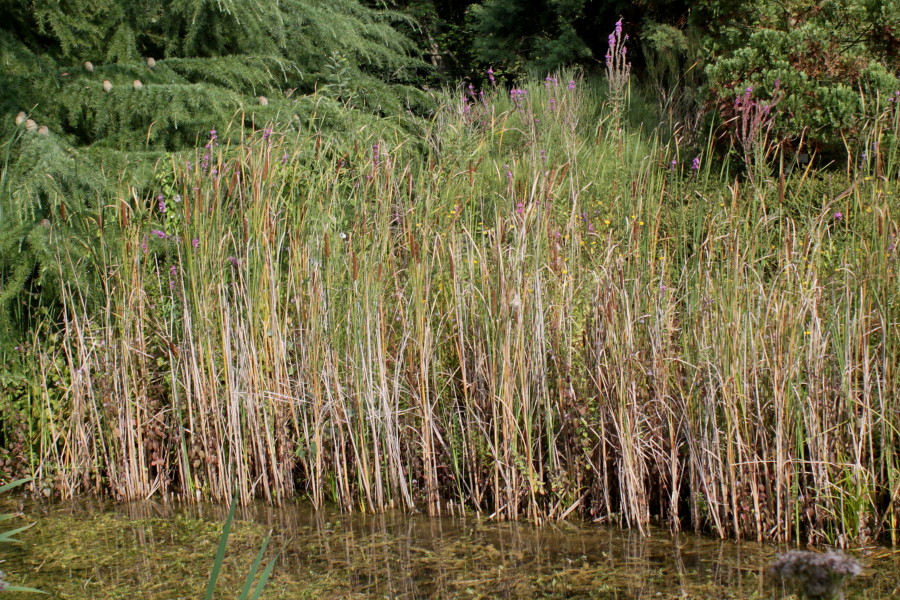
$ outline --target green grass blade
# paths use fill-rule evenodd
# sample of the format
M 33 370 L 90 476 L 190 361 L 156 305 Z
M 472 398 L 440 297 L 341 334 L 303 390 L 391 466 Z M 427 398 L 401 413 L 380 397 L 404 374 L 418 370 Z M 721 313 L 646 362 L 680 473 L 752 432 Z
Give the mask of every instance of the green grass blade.
M 23 592 L 43 594 L 48 595 L 48 592 L 41 590 L 33 588 L 22 586 L 10 585 L 4 588 L 4 592 Z
M 261 563 L 266 549 L 270 539 L 271 533 L 265 539 L 254 561 L 246 578 L 245 584 L 240 596 L 239 595 L 239 600 L 247 600 L 248 596 L 249 596 L 256 573 Z
M 220 538 L 216 556 L 212 568 L 205 596 L 205 600 L 212 600 L 216 583 L 224 560 L 225 551 L 237 504 L 237 490 L 233 498 L 230 510 L 225 522 Z
M 7 531 L 0 533 L 0 542 L 19 542 L 20 540 L 15 539 L 13 536 L 32 527 L 35 523 L 31 523 L 31 524 L 15 529 Z
M 260 578 L 253 595 L 250 600 L 258 600 L 273 570 L 276 561 L 279 555 L 276 555 L 267 565 Z
M 32 480 L 32 477 L 26 477 L 6 484 L 0 487 L 0 493 L 2 493 L 19 486 Z

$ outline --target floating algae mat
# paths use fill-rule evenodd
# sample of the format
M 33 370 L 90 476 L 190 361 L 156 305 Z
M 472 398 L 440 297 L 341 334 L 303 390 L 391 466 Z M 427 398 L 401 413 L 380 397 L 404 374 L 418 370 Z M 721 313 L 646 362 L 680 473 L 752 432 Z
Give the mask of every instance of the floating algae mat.
M 525 523 L 497 523 L 475 517 L 433 518 L 396 512 L 378 515 L 348 515 L 326 510 L 317 512 L 305 505 L 290 505 L 279 508 L 256 505 L 239 509 L 231 535 L 216 598 L 237 599 L 246 574 L 267 532 L 273 531 L 269 554 L 279 553 L 278 563 L 262 598 L 358 599 L 407 598 L 552 598 L 647 599 L 782 598 L 781 590 L 764 584 L 761 574 L 780 549 L 770 545 L 727 542 L 686 534 L 672 536 L 662 530 L 646 536 L 614 528 L 562 523 L 538 527 Z M 10 583 L 38 587 L 61 599 L 202 599 L 227 507 L 204 505 L 176 505 L 148 502 L 117 505 L 91 501 L 74 504 L 26 505 L 24 511 L 36 525 L 21 535 L 24 544 L 0 547 L 1 566 Z M 864 564 L 863 574 L 852 582 L 846 598 L 900 598 L 900 550 L 869 548 L 852 553 Z

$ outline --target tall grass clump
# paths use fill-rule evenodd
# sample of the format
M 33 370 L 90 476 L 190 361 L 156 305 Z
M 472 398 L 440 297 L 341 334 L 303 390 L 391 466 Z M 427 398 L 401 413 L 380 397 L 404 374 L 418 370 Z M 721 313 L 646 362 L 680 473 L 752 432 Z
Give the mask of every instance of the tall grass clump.
M 829 172 L 798 168 L 780 178 L 759 168 L 747 184 L 714 165 L 709 149 L 690 149 L 634 126 L 602 127 L 624 105 L 608 102 L 607 84 L 562 74 L 514 88 L 451 92 L 422 136 L 368 127 L 343 140 L 316 132 L 245 131 L 241 142 L 226 147 L 213 131 L 195 156 L 158 165 L 158 193 L 148 200 L 124 190 L 79 218 L 103 224 L 91 256 L 61 251 L 58 257 L 64 314 L 56 337 L 36 336 L 25 361 L 47 387 L 15 387 L 17 409 L 29 423 L 28 463 L 63 495 L 108 491 L 119 499 L 169 494 L 192 498 L 285 500 L 298 493 L 351 510 L 421 509 L 435 516 L 468 507 L 494 518 L 543 521 L 575 515 L 642 528 L 655 521 L 741 538 L 856 542 L 898 530 L 898 332 L 897 109 L 873 111 L 862 144 L 878 143 L 878 159 Z M 69 273 L 94 272 L 103 302 L 79 279 Z

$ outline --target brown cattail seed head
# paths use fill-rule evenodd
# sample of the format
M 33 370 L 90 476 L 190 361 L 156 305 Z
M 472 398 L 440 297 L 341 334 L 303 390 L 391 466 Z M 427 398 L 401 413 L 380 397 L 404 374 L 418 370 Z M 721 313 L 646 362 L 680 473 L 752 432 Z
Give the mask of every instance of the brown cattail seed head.
M 47 126 L 40 126 L 37 130 L 37 134 L 45 136 L 49 135 L 49 130 Z
M 83 65 L 84 69 L 88 72 L 92 72 L 94 71 L 94 67 L 93 65 L 90 61 L 86 61 Z
M 146 62 L 146 63 L 149 68 L 153 68 L 156 66 L 156 62 L 154 58 L 152 57 L 147 57 Z
M 26 130 L 30 132 L 35 130 L 37 127 L 37 125 L 35 121 L 31 119 L 26 119 L 25 124 Z
M 103 87 L 104 91 L 108 93 L 112 90 L 113 86 L 109 80 L 104 80 L 103 83 Z
M 141 81 L 137 79 L 133 81 L 133 89 L 138 90 L 142 89 L 143 85 Z
M 23 123 L 27 120 L 27 115 L 24 111 L 20 111 L 16 117 L 15 122 L 17 126 L 21 125 Z
M 258 99 L 260 105 L 263 106 L 268 106 L 269 103 L 267 98 L 264 96 L 259 96 Z

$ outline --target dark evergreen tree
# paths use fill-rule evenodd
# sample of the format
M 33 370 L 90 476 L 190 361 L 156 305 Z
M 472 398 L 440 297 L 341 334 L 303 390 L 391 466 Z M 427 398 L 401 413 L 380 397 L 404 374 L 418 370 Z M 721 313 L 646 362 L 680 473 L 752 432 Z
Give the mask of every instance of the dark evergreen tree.
M 135 196 L 158 157 L 192 147 L 212 129 L 240 131 L 245 124 L 274 124 L 281 128 L 318 128 L 324 125 L 353 131 L 349 121 L 427 109 L 427 96 L 411 85 L 427 65 L 416 57 L 414 43 L 394 26 L 410 20 L 399 12 L 375 10 L 355 0 L 163 0 L 159 2 L 134 2 L 130 0 L 0 0 L 0 166 L 0 336 L 9 331 L 9 309 L 26 287 L 51 283 L 53 268 L 48 242 L 53 235 L 56 252 L 65 247 L 62 239 L 73 234 L 79 241 L 70 250 L 92 251 L 91 233 L 78 234 L 79 227 L 102 228 L 102 208 L 115 191 L 126 198 Z

